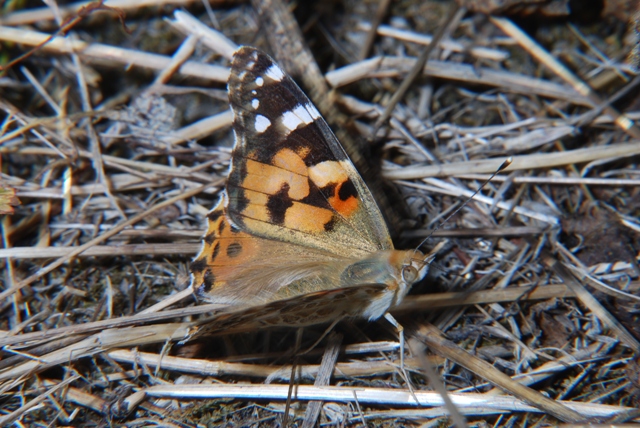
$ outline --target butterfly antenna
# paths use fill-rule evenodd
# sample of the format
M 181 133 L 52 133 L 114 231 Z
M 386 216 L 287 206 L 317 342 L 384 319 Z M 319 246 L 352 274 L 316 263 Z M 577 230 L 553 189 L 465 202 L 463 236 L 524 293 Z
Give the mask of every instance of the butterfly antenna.
M 428 234 L 415 249 L 415 252 L 430 239 L 437 230 L 438 230 L 471 201 L 496 175 L 505 169 L 510 166 L 513 160 L 511 156 L 505 160 L 495 172 L 493 172 L 489 178 L 483 182 L 481 186 L 475 191 L 473 193 L 461 206 L 456 209 L 451 213 L 442 221 Z

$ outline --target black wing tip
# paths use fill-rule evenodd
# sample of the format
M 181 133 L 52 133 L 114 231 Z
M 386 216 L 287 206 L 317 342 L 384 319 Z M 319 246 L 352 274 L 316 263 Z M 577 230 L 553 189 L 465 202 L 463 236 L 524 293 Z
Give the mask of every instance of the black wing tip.
M 237 48 L 233 55 L 231 63 L 232 69 L 240 70 L 244 70 L 248 68 L 254 68 L 251 67 L 246 66 L 251 63 L 264 63 L 265 61 L 270 64 L 275 64 L 275 61 L 268 55 L 259 49 L 251 46 L 244 45 Z

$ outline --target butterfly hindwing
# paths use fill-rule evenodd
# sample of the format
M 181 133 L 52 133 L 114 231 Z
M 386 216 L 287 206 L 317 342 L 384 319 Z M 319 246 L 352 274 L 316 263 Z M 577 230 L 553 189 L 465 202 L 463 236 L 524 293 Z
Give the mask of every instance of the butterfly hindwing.
M 231 221 L 243 230 L 258 236 L 324 250 L 336 255 L 349 256 L 393 248 L 390 237 L 381 214 L 368 189 L 327 124 L 306 96 L 269 56 L 253 48 L 244 47 L 235 52 L 228 85 L 230 102 L 234 115 L 234 128 L 236 143 L 233 153 L 231 169 L 226 188 L 229 198 L 227 212 Z
M 299 327 L 330 322 L 345 318 L 360 317 L 365 306 L 353 304 L 356 302 L 365 302 L 375 300 L 385 292 L 385 286 L 378 284 L 364 284 L 358 287 L 342 288 L 331 290 L 314 292 L 247 308 L 236 309 L 232 308 L 224 310 L 198 323 L 198 329 L 193 335 L 209 335 L 239 333 L 272 327 Z

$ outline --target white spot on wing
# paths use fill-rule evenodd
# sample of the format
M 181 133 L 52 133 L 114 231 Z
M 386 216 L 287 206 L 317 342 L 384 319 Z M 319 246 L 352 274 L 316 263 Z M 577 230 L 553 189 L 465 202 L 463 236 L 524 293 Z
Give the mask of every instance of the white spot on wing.
M 257 115 L 255 119 L 255 121 L 254 126 L 257 132 L 260 133 L 264 132 L 271 124 L 271 123 L 267 117 L 261 115 Z
M 262 87 L 264 83 L 264 79 L 261 77 L 257 77 L 255 82 L 257 86 Z
M 301 105 L 297 105 L 293 110 L 296 115 L 307 125 L 313 122 L 313 118 L 310 114 L 307 107 Z
M 277 65 L 273 64 L 266 70 L 265 75 L 270 78 L 276 81 L 281 81 L 284 77 L 284 73 Z
M 281 122 L 289 131 L 293 131 L 302 125 L 307 125 L 313 122 L 314 120 L 307 107 L 301 105 L 297 105 L 293 110 L 285 112 L 282 116 Z
M 349 180 L 347 172 L 347 168 L 343 165 L 342 161 L 325 161 L 312 166 L 308 170 L 309 176 L 314 183 L 319 187 L 324 187 L 331 183 L 340 183 Z
M 299 125 L 303 123 L 301 119 L 293 112 L 291 111 L 286 111 L 282 116 L 282 123 L 285 127 L 291 131 L 295 130 Z
M 259 105 L 260 104 L 258 99 L 253 99 L 251 102 L 251 104 L 254 109 L 258 109 Z

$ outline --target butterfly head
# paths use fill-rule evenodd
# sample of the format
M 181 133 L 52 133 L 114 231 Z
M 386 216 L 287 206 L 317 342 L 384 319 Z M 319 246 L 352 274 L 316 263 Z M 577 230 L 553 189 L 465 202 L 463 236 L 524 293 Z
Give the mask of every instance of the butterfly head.
M 420 252 L 408 251 L 388 250 L 374 253 L 370 256 L 348 265 L 341 275 L 340 282 L 346 286 L 355 286 L 363 284 L 382 284 L 386 286 L 383 292 L 378 295 L 368 306 L 363 316 L 371 320 L 380 317 L 390 308 L 399 304 L 408 292 L 413 284 L 421 280 L 427 273 L 430 259 L 423 256 Z
M 406 251 L 406 256 L 402 266 L 401 275 L 404 282 L 411 285 L 421 280 L 428 272 L 429 266 L 434 258 L 433 254 L 425 256 L 419 251 Z

